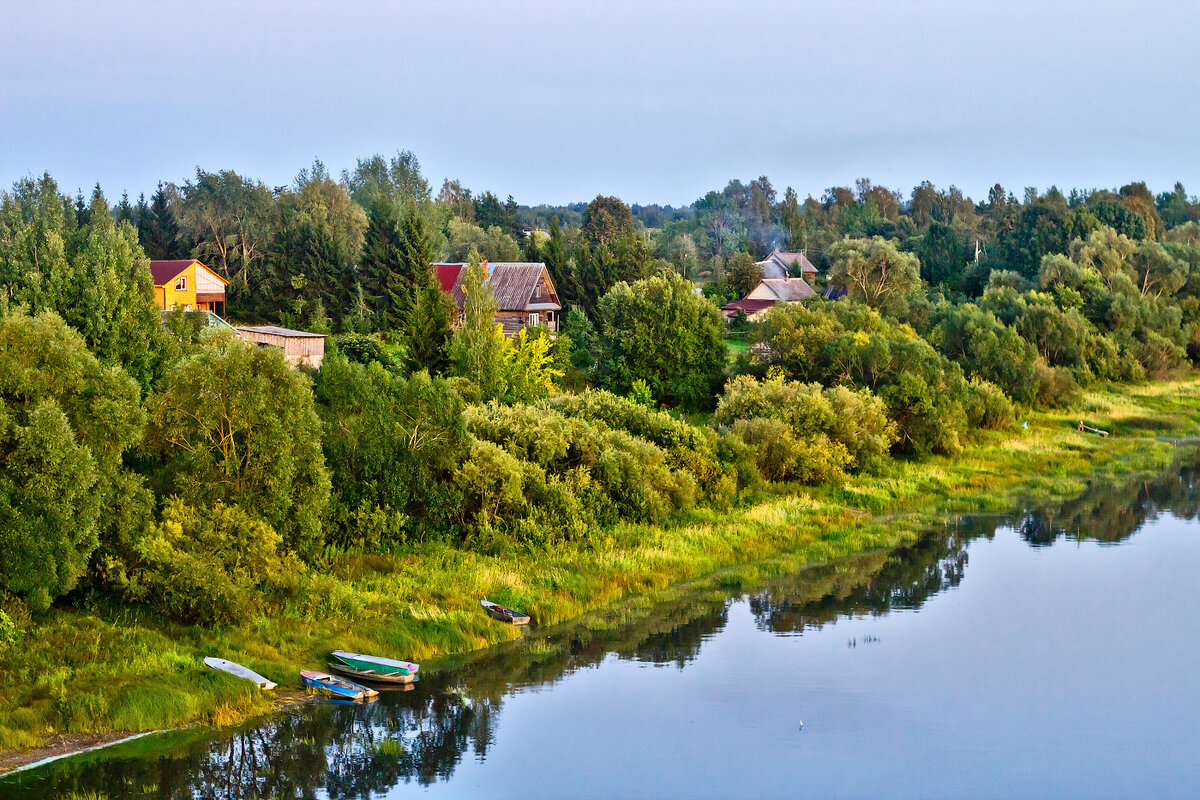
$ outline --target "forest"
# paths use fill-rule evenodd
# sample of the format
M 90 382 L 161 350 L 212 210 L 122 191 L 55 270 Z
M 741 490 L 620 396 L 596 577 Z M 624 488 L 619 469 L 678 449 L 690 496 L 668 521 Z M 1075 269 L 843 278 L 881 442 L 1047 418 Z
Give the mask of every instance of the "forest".
M 21 180 L 0 195 L 0 543 L 0 646 L 15 642 L 50 605 L 136 604 L 183 624 L 220 625 L 271 612 L 351 602 L 325 574 L 339 556 L 395 554 L 429 541 L 483 553 L 585 548 L 622 522 L 663 524 L 692 508 L 726 509 L 803 485 L 833 485 L 896 460 L 956 455 L 980 431 L 1010 429 L 1029 408 L 1071 408 L 1090 385 L 1176 377 L 1200 363 L 1200 204 L 1179 184 L 1157 195 L 1137 181 L 1115 189 L 1009 191 L 996 184 L 980 202 L 925 182 L 905 194 L 862 181 L 801 199 L 790 186 L 780 196 L 766 177 L 732 182 L 684 207 L 629 205 L 610 195 L 566 207 L 528 206 L 446 180 L 435 194 L 412 152 L 366 158 L 336 178 L 318 161 L 281 188 L 232 172 L 199 170 L 181 185 L 162 183 L 150 198 L 68 195 L 49 175 Z M 153 298 L 149 259 L 197 258 L 229 281 L 226 315 L 237 322 L 278 324 L 331 335 L 319 370 L 289 369 L 278 350 L 253 348 L 227 332 L 201 330 L 181 312 L 162 318 Z M 564 306 L 560 331 L 529 327 L 513 340 L 499 332 L 481 261 L 544 261 Z M 775 249 L 805 253 L 818 268 L 817 298 L 727 323 L 719 306 L 746 294 L 762 277 L 756 262 Z M 471 262 L 461 323 L 428 268 L 434 261 Z

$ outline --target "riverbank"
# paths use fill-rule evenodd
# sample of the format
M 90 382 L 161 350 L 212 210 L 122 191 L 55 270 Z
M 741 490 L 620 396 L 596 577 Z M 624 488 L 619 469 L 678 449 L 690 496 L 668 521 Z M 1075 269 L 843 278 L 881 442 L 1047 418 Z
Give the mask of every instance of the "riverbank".
M 984 434 L 956 457 L 886 464 L 878 474 L 853 478 L 843 486 L 806 488 L 731 510 L 695 510 L 669 528 L 627 525 L 610 529 L 588 547 L 567 547 L 543 553 L 509 552 L 487 555 L 446 546 L 429 546 L 391 557 L 344 556 L 330 561 L 320 596 L 282 602 L 269 613 L 232 628 L 208 629 L 167 624 L 146 610 L 93 604 L 85 610 L 57 608 L 40 620 L 17 619 L 26 634 L 5 653 L 0 673 L 0 747 L 7 751 L 0 770 L 46 757 L 37 748 L 66 736 L 112 736 L 189 724 L 227 725 L 273 708 L 279 698 L 199 665 L 202 656 L 218 654 L 241 662 L 285 686 L 297 686 L 299 668 L 320 666 L 332 649 L 381 652 L 421 661 L 474 650 L 517 637 L 517 630 L 492 621 L 478 607 L 482 596 L 528 611 L 540 625 L 562 622 L 628 598 L 722 571 L 722 581 L 735 585 L 768 570 L 782 572 L 866 551 L 889 549 L 914 540 L 918 531 L 962 514 L 1012 509 L 1025 498 L 1072 497 L 1094 480 L 1165 468 L 1174 454 L 1171 439 L 1200 435 L 1200 379 L 1089 392 L 1080 411 L 1030 414 L 1027 428 Z M 1077 430 L 1079 420 L 1114 434 L 1106 438 Z

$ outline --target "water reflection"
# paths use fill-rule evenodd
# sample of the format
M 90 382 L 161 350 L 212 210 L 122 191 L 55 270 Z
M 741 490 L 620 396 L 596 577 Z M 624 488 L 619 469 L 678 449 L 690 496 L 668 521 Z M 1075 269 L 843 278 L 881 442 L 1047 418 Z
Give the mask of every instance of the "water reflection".
M 619 624 L 536 632 L 524 641 L 428 673 L 414 692 L 389 692 L 367 706 L 299 706 L 242 729 L 216 733 L 201 730 L 139 740 L 120 747 L 74 758 L 0 781 L 0 795 L 20 800 L 94 791 L 114 797 L 204 798 L 214 800 L 290 797 L 370 798 L 402 784 L 425 786 L 450 778 L 466 758 L 487 759 L 506 696 L 526 688 L 546 686 L 610 657 L 681 668 L 697 657 L 704 643 L 727 626 L 730 604 L 741 598 L 708 588 L 645 612 L 623 614 Z M 1013 527 L 1030 546 L 1043 547 L 1062 539 L 1122 543 L 1146 521 L 1166 511 L 1188 520 L 1197 517 L 1196 466 L 1190 462 L 1152 481 L 1098 482 L 1072 501 L 1032 506 L 1007 516 L 968 519 L 926 535 L 914 546 L 888 553 L 875 553 L 769 581 L 747 597 L 757 627 L 775 634 L 798 634 L 848 616 L 881 615 L 897 609 L 916 609 L 936 594 L 958 587 L 967 571 L 969 542 Z

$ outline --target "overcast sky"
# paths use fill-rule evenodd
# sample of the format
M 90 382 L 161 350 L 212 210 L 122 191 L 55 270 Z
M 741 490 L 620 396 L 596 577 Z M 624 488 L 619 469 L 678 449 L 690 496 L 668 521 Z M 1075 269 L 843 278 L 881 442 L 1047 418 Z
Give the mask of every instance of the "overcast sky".
M 850 1 L 522 2 L 455 0 L 448 2 L 161 2 L 155 1 L 35 2 L 0 0 L 0 185 L 47 170 L 71 192 L 99 181 L 108 195 L 151 193 L 157 180 L 185 181 L 197 168 L 236 170 L 273 186 L 287 184 L 316 156 L 336 174 L 362 156 L 412 149 L 436 191 L 444 176 L 530 204 L 587 200 L 601 192 L 630 202 L 685 204 L 734 178 L 768 176 L 780 191 L 790 184 L 804 197 L 864 176 L 907 194 L 922 179 L 957 185 L 978 201 L 997 180 L 1019 195 L 1023 186 L 1112 187 L 1140 178 L 1158 192 L 1181 180 L 1192 195 L 1200 191 L 1200 2 L 1012 2 Z

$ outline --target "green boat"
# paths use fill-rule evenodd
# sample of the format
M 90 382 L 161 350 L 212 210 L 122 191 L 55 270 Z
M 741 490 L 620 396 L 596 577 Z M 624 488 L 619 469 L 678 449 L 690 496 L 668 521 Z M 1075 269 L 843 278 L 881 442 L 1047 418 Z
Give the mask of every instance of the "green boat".
M 361 673 L 373 673 L 379 677 L 413 675 L 419 670 L 419 664 L 363 654 L 334 651 L 331 655 L 332 659 Z

